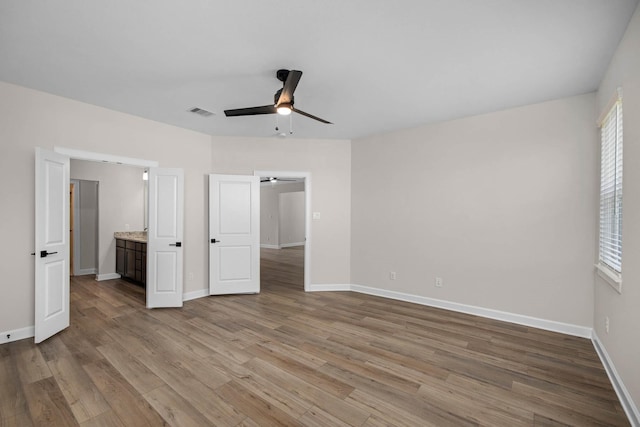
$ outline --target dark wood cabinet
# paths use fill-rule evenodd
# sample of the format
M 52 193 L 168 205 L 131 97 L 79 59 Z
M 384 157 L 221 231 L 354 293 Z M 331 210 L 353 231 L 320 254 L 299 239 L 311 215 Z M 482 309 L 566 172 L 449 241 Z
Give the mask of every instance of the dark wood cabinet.
M 120 239 L 116 239 L 116 273 L 120 274 L 123 278 L 136 282 L 146 286 L 146 267 L 147 247 L 146 243 Z
M 116 273 L 123 277 L 125 276 L 125 241 L 120 239 L 116 239 Z

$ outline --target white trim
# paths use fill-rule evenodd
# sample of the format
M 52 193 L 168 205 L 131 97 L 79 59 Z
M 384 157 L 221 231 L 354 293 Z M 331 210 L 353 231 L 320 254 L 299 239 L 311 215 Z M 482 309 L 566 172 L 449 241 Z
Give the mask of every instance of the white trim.
M 610 114 L 613 108 L 617 103 L 622 101 L 623 96 L 622 87 L 617 87 L 616 91 L 607 104 L 603 110 L 598 118 L 596 123 L 598 128 L 601 128 L 608 115 Z
M 35 326 L 29 326 L 23 328 L 12 330 L 0 332 L 0 344 L 2 344 L 20 340 L 34 337 Z
M 631 396 L 617 372 L 614 365 L 605 348 L 594 330 L 592 334 L 592 340 L 595 349 L 604 367 L 623 408 L 632 426 L 640 426 L 640 413 Z
M 260 244 L 261 249 L 262 248 L 271 249 L 281 249 L 280 245 L 261 244 Z
M 303 242 L 296 242 L 294 243 L 281 244 L 280 247 L 282 248 L 293 247 L 300 246 L 304 246 L 305 243 Z
M 256 170 L 254 172 L 254 176 L 271 176 L 287 178 L 304 178 L 305 206 L 305 229 L 304 272 L 304 288 L 305 292 L 311 291 L 311 262 L 312 240 L 311 226 L 312 204 L 312 187 L 311 172 L 292 171 L 272 171 Z
M 312 284 L 304 291 L 311 292 L 315 292 L 336 291 L 351 291 L 352 285 L 346 284 Z
M 88 275 L 97 274 L 97 269 L 95 268 L 90 268 L 88 269 L 82 269 L 77 271 L 74 275 L 77 276 Z
M 585 338 L 591 338 L 592 334 L 592 328 L 583 326 L 570 324 L 502 311 L 437 299 L 399 292 L 353 284 L 350 287 L 352 291 L 372 295 L 434 307 L 455 311 L 508 322 L 512 323 Z
M 183 301 L 188 301 L 198 299 L 204 297 L 209 296 L 209 288 L 205 289 L 183 293 Z
M 622 278 L 620 274 L 615 273 L 609 268 L 605 265 L 599 263 L 595 265 L 597 275 L 601 278 L 612 287 L 620 294 L 622 294 Z
M 107 273 L 103 274 L 97 274 L 96 277 L 96 281 L 102 281 L 116 279 L 120 279 L 121 277 L 121 275 L 116 273 Z
M 157 161 L 133 158 L 115 155 L 93 152 L 62 147 L 55 146 L 53 151 L 60 154 L 66 155 L 72 159 L 93 161 L 117 164 L 144 167 L 158 167 L 159 163 Z

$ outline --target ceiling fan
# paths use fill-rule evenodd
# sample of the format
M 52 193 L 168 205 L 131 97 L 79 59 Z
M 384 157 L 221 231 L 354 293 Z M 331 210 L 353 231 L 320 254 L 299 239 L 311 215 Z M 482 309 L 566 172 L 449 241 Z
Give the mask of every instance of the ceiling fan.
M 268 177 L 266 178 L 261 180 L 260 182 L 269 182 L 274 183 L 282 181 L 296 181 L 296 179 L 289 179 L 273 177 Z
M 276 72 L 277 79 L 283 82 L 283 87 L 276 92 L 274 96 L 274 104 L 261 106 L 226 110 L 224 112 L 227 117 L 256 115 L 267 114 L 271 114 L 290 115 L 292 111 L 307 117 L 326 124 L 333 124 L 328 121 L 303 111 L 294 107 L 294 92 L 303 73 L 297 70 L 291 70 L 281 69 Z

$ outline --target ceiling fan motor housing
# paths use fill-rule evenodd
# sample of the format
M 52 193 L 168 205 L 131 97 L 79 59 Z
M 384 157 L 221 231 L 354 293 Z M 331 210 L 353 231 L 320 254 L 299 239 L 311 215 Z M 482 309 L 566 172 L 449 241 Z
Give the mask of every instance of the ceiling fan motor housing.
M 276 72 L 276 76 L 278 80 L 284 83 L 286 80 L 289 74 L 289 70 L 285 69 L 280 69 Z

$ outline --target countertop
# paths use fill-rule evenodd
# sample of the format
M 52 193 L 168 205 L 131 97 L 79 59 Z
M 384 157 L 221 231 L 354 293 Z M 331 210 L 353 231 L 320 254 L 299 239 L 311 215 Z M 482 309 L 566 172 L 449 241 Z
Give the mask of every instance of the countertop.
M 147 231 L 124 231 L 122 232 L 114 232 L 114 238 L 119 239 L 126 240 L 143 243 L 147 242 Z

